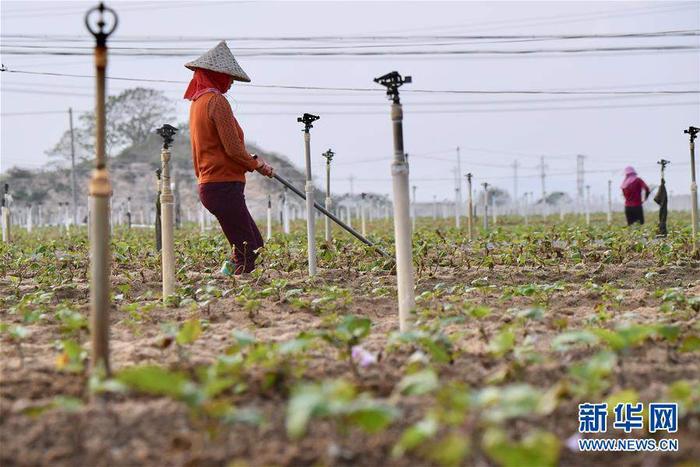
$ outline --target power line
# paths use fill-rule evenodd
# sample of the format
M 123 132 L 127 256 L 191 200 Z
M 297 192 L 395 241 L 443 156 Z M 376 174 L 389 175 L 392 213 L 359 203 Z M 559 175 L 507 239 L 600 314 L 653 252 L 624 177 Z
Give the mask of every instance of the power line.
M 469 55 L 500 56 L 541 55 L 552 56 L 572 54 L 636 52 L 667 52 L 700 50 L 697 45 L 661 45 L 657 46 L 592 47 L 557 49 L 525 49 L 503 50 L 472 49 L 458 50 L 413 50 L 391 51 L 346 51 L 342 52 L 326 51 L 279 51 L 257 52 L 243 52 L 238 54 L 239 57 L 347 57 L 410 56 L 458 56 Z M 153 50 L 134 49 L 130 50 L 110 50 L 110 56 L 125 56 L 134 57 L 138 56 L 161 57 L 188 57 L 200 53 L 195 51 L 180 51 L 158 52 Z M 7 49 L 2 47 L 1 52 L 6 55 L 76 56 L 92 56 L 93 52 L 89 50 L 79 51 L 62 50 L 58 51 L 27 50 Z
M 418 93 L 474 94 L 522 94 L 535 95 L 540 94 L 563 95 L 618 95 L 675 94 L 700 94 L 700 90 L 662 90 L 640 91 L 611 91 L 575 90 L 450 90 L 428 89 L 406 89 L 401 92 Z M 265 84 L 241 84 L 242 87 L 271 88 L 305 90 L 342 91 L 359 92 L 378 92 L 385 93 L 383 89 L 373 88 L 331 87 L 291 85 Z M 94 79 L 94 75 L 86 75 L 62 73 L 19 70 L 10 69 L 3 67 L 0 71 L 12 73 L 35 75 L 86 78 Z M 163 83 L 170 83 L 185 84 L 190 81 L 124 77 L 106 77 L 110 80 Z
M 222 40 L 239 42 L 333 42 L 368 41 L 443 40 L 557 40 L 609 39 L 653 38 L 662 37 L 690 37 L 700 35 L 700 30 L 696 29 L 672 30 L 618 33 L 574 34 L 504 34 L 494 35 L 452 34 L 408 35 L 344 35 L 330 36 L 326 35 L 314 36 L 230 36 L 226 37 L 216 36 L 122 36 L 111 39 L 110 43 L 129 43 L 136 42 L 140 43 L 177 42 L 209 42 Z M 91 42 L 95 39 L 89 35 L 72 35 L 14 34 L 1 34 L 0 39 L 12 39 L 60 42 Z M 186 47 L 167 47 L 167 50 L 192 50 Z M 337 48 L 356 47 L 352 45 L 344 45 Z M 247 50 L 245 46 L 235 50 Z

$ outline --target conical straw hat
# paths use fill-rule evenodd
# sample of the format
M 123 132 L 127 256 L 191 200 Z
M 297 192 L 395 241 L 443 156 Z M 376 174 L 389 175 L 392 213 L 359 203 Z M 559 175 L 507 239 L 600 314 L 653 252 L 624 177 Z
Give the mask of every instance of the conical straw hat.
M 251 81 L 245 71 L 241 68 L 228 47 L 225 41 L 221 42 L 201 56 L 193 61 L 186 63 L 185 66 L 190 69 L 201 68 L 223 73 L 228 74 L 238 81 L 247 82 Z

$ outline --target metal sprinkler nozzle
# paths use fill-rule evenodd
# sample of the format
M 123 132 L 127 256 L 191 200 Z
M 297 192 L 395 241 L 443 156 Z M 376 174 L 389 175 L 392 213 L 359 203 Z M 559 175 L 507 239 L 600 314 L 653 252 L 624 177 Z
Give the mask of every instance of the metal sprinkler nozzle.
M 698 131 L 699 132 L 700 132 L 700 128 L 689 126 L 688 129 L 684 130 L 684 134 L 689 134 L 691 142 L 692 142 L 696 139 Z
M 313 127 L 312 123 L 317 120 L 320 119 L 320 116 L 313 115 L 308 113 L 304 113 L 303 116 L 297 118 L 297 122 L 304 123 L 305 127 L 303 131 L 307 133 L 309 132 L 309 129 Z
M 170 144 L 173 142 L 173 136 L 178 130 L 178 129 L 168 124 L 164 124 L 162 127 L 157 129 L 156 131 L 163 139 L 163 148 L 168 149 Z
M 411 83 L 412 79 L 411 76 L 402 77 L 397 71 L 393 71 L 384 75 L 374 79 L 375 82 L 384 86 L 387 87 L 387 95 L 393 103 L 399 104 L 400 102 L 398 88 L 405 83 Z
M 327 159 L 327 163 L 330 164 L 331 160 L 332 160 L 335 154 L 331 149 L 328 149 L 326 152 L 322 153 L 322 156 Z

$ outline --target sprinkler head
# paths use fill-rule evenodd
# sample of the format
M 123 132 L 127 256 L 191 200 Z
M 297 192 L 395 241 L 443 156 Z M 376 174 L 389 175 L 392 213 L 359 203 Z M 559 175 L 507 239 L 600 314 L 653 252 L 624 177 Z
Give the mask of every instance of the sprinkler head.
M 326 151 L 327 152 L 322 153 L 322 156 L 327 159 L 327 163 L 330 164 L 330 163 L 333 158 L 335 154 L 330 148 Z
M 695 140 L 697 136 L 697 133 L 700 132 L 700 128 L 689 126 L 688 129 L 684 130 L 684 134 L 689 134 L 691 142 Z
M 309 129 L 313 127 L 312 123 L 321 118 L 318 116 L 307 113 L 304 113 L 303 116 L 297 118 L 297 122 L 304 123 L 305 127 L 303 131 L 307 133 L 309 132 Z
M 405 83 L 411 83 L 412 79 L 411 76 L 402 77 L 397 71 L 393 71 L 384 75 L 374 79 L 375 82 L 384 86 L 387 88 L 387 95 L 393 103 L 400 104 L 398 88 Z
M 163 149 L 167 149 L 173 140 L 173 136 L 178 130 L 178 129 L 168 124 L 165 124 L 160 128 L 155 131 L 163 138 Z

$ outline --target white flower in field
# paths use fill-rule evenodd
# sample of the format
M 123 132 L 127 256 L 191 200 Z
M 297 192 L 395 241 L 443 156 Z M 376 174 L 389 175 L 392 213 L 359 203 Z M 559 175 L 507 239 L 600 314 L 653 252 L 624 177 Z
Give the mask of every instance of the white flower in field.
M 580 433 L 573 433 L 565 442 L 565 444 L 567 448 L 574 452 L 579 452 L 579 450 L 578 441 L 583 438 L 582 437 Z
M 368 351 L 362 347 L 358 345 L 352 347 L 352 358 L 360 367 L 365 368 L 372 365 L 377 363 L 377 356 Z

